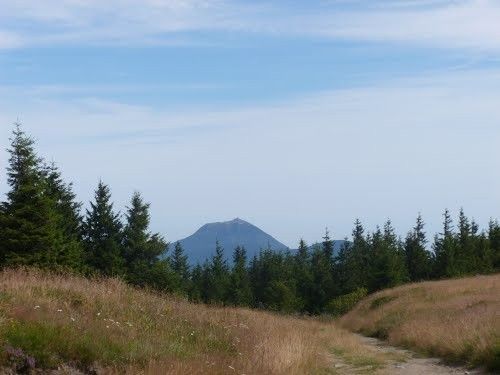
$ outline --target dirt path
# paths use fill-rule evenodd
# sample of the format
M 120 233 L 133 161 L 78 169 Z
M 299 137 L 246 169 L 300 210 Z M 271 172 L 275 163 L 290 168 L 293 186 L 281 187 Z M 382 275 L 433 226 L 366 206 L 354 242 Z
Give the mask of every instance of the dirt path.
M 482 375 L 486 372 L 477 369 L 471 370 L 461 367 L 455 367 L 444 364 L 439 359 L 433 358 L 423 358 L 410 351 L 393 347 L 377 339 L 358 335 L 361 342 L 386 358 L 386 365 L 382 368 L 375 371 L 369 367 L 354 367 L 338 358 L 336 358 L 334 366 L 334 373 L 343 374 L 358 374 L 362 373 L 366 374 L 370 373 L 394 375 L 430 375 L 455 374 Z

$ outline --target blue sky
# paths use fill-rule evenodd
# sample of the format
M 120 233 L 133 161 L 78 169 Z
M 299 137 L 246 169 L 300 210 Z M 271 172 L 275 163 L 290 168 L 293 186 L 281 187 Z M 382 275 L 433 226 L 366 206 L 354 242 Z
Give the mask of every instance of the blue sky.
M 417 213 L 422 211 L 430 232 L 439 230 L 440 216 L 446 206 L 455 212 L 462 206 L 483 225 L 500 211 L 500 176 L 496 172 L 500 158 L 500 2 L 484 0 L 280 1 L 181 0 L 105 1 L 90 0 L 0 1 L 0 149 L 6 149 L 13 122 L 19 117 L 28 132 L 35 136 L 41 154 L 58 163 L 84 203 L 89 201 L 99 178 L 110 184 L 118 208 L 122 210 L 133 191 L 139 189 L 152 204 L 152 227 L 173 241 L 189 234 L 205 222 L 243 217 L 293 247 L 301 236 L 311 242 L 320 238 L 326 225 L 338 239 L 349 234 L 355 217 L 362 219 L 370 230 L 390 216 L 401 235 L 411 226 Z M 5 178 L 0 180 L 0 193 L 7 190 Z M 0 152 L 0 165 L 5 165 L 7 153 Z

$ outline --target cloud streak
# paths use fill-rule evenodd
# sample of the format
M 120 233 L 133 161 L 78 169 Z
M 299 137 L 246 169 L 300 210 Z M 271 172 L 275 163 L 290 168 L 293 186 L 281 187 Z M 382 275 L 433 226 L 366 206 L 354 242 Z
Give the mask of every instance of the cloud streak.
M 256 106 L 168 111 L 156 108 L 83 98 L 67 101 L 53 101 L 19 91 L 14 96 L 12 90 L 0 91 L 1 150 L 5 150 L 11 122 L 19 115 L 30 133 L 36 136 L 42 154 L 61 163 L 66 176 L 75 182 L 81 199 L 87 202 L 98 178 L 104 178 L 112 187 L 118 207 L 123 207 L 134 188 L 141 190 L 152 203 L 154 229 L 165 233 L 173 240 L 183 237 L 205 222 L 241 216 L 267 228 L 291 247 L 301 233 L 309 241 L 317 240 L 326 224 L 339 237 L 349 234 L 352 219 L 358 216 L 371 227 L 389 216 L 404 229 L 411 227 L 414 215 L 420 211 L 430 220 L 430 230 L 438 230 L 441 211 L 444 207 L 457 208 L 462 205 L 483 224 L 500 206 L 498 195 L 500 179 L 495 172 L 500 155 L 497 145 L 500 141 L 500 111 L 499 104 L 500 70 L 459 72 L 397 81 L 378 86 L 323 92 L 290 100 Z M 3 166 L 7 155 L 2 151 L 0 157 Z
M 31 0 L 10 1 L 0 0 L 1 13 L 0 20 L 4 25 L 5 35 L 0 34 L 0 49 L 24 45 L 86 44 L 123 45 L 179 44 L 201 42 L 191 33 L 212 31 L 217 32 L 235 32 L 280 36 L 297 36 L 317 38 L 354 40 L 373 42 L 409 43 L 444 48 L 461 48 L 500 51 L 500 29 L 497 24 L 500 17 L 500 4 L 493 0 L 403 1 L 353 2 L 351 7 L 342 6 L 350 2 L 308 3 L 307 8 L 298 8 L 285 3 L 271 5 L 257 2 L 248 3 L 234 0 L 168 0 L 124 1 L 112 0 L 104 2 L 95 0 L 50 0 L 42 2 Z

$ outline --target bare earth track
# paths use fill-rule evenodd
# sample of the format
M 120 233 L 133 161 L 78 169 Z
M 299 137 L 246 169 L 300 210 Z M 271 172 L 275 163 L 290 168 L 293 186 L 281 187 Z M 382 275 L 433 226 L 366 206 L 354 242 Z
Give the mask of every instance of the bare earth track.
M 388 359 L 384 367 L 375 371 L 370 366 L 364 367 L 354 367 L 347 363 L 343 362 L 341 358 L 335 356 L 333 360 L 335 373 L 342 374 L 351 374 L 370 373 L 394 375 L 404 374 L 405 375 L 422 375 L 467 374 L 472 375 L 487 374 L 483 370 L 477 369 L 468 369 L 461 367 L 449 366 L 443 363 L 440 359 L 419 357 L 413 352 L 391 346 L 377 339 L 358 335 L 362 343 Z

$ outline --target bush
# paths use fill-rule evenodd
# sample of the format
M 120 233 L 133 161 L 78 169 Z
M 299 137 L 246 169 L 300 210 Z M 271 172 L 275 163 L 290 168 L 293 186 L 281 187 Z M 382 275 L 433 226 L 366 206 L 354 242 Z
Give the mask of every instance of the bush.
M 333 299 L 328 303 L 326 307 L 326 311 L 330 314 L 337 316 L 343 315 L 349 311 L 361 300 L 367 296 L 368 292 L 367 288 L 359 288 L 354 291 L 348 294 L 342 295 Z
M 84 370 L 95 361 L 99 361 L 104 364 L 123 363 L 129 348 L 113 342 L 105 337 L 93 337 L 87 334 L 73 330 L 67 327 L 38 322 L 12 322 L 2 328 L 2 337 L 8 353 L 9 361 L 17 361 L 15 368 L 31 368 L 35 367 L 44 368 L 55 368 L 64 363 L 75 362 Z

